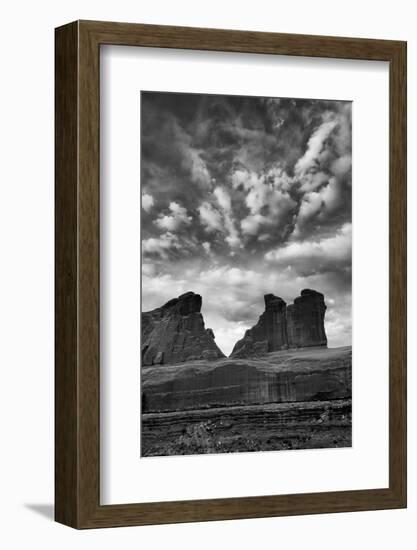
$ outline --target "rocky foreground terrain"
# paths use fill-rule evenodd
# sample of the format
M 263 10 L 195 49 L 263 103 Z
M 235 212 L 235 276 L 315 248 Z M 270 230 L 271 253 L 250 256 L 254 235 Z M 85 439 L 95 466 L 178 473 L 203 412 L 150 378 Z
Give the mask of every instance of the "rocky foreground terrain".
M 315 347 L 280 351 L 249 359 L 224 358 L 212 361 L 197 360 L 175 365 L 142 367 L 142 456 L 153 456 L 204 453 L 312 448 L 345 447 L 351 445 L 351 347 L 331 349 Z
M 352 443 L 351 428 L 351 399 L 340 400 L 258 405 L 242 407 L 227 407 L 189 411 L 185 413 L 181 411 L 161 414 L 151 413 L 142 416 L 142 456 L 160 456 L 239 452 L 269 451 L 301 449 L 350 447 Z

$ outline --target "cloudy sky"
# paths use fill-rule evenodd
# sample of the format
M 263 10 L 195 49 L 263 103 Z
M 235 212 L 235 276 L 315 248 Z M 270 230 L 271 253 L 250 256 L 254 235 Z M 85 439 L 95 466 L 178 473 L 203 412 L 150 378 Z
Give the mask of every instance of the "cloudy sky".
M 264 308 L 263 294 L 272 293 L 291 303 L 303 288 L 312 288 L 324 293 L 327 306 L 325 325 L 330 347 L 351 344 L 351 103 L 338 101 L 141 92 L 142 290 L 143 312 L 158 307 L 168 300 L 190 290 L 202 294 L 205 324 L 214 330 L 217 344 L 227 355 L 248 328 L 254 325 Z

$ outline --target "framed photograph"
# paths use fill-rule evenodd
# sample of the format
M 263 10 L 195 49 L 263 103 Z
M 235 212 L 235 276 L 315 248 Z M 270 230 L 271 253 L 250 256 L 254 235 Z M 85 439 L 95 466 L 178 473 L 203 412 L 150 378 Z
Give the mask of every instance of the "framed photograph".
M 399 508 L 406 507 L 406 42 L 84 21 L 76 21 L 56 30 L 56 520 L 76 529 Z

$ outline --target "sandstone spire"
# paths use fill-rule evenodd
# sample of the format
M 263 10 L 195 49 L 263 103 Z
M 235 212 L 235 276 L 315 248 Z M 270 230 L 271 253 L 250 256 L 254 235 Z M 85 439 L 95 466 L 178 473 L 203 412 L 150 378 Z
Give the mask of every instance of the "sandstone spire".
M 268 352 L 291 348 L 296 348 L 318 346 L 327 346 L 327 340 L 324 325 L 324 319 L 326 308 L 323 294 L 309 289 L 304 289 L 299 297 L 295 299 L 293 304 L 287 306 L 284 300 L 271 294 L 264 295 L 265 311 L 259 318 L 258 322 L 251 329 L 247 330 L 243 338 L 236 343 L 230 357 L 248 357 L 260 355 Z
M 290 348 L 294 348 L 316 346 L 327 346 L 327 338 L 325 333 L 324 322 L 326 307 L 323 294 L 314 290 L 306 289 L 301 291 L 301 296 L 296 298 L 293 303 L 287 307 L 287 322 L 288 344 Z

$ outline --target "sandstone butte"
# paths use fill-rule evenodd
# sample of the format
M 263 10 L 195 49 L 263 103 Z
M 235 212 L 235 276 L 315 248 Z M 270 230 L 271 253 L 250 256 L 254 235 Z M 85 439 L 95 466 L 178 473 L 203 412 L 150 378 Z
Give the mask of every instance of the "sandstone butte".
M 210 361 L 226 357 L 216 345 L 214 334 L 210 328 L 206 329 L 201 311 L 202 300 L 201 296 L 191 291 L 169 301 L 161 307 L 142 314 L 142 366 L 173 364 L 203 359 Z M 270 352 L 289 349 L 311 347 L 327 347 L 327 340 L 324 325 L 326 307 L 323 294 L 306 288 L 288 307 L 284 300 L 272 294 L 264 295 L 265 308 L 256 325 L 247 330 L 243 338 L 236 343 L 230 358 L 258 357 Z
M 142 313 L 142 365 L 146 366 L 158 364 L 173 364 L 195 360 L 204 359 L 209 361 L 225 357 L 215 342 L 213 330 L 206 328 L 201 311 L 202 300 L 201 296 L 192 292 L 188 292 L 171 300 L 161 307 L 148 312 Z
M 327 347 L 327 338 L 325 333 L 324 320 L 326 308 L 323 294 L 311 289 L 303 289 L 299 297 L 295 299 L 293 304 L 287 306 L 284 300 L 271 294 L 264 295 L 265 310 L 259 318 L 257 324 L 247 331 L 242 339 L 235 344 L 231 356 L 237 358 L 252 357 L 275 351 L 298 348 L 311 347 Z

